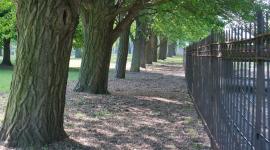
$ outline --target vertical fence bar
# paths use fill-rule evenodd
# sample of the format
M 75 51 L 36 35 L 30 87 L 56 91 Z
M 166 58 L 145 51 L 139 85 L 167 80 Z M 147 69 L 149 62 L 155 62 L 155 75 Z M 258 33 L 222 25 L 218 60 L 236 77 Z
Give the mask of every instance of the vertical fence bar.
M 264 93 L 265 85 L 264 78 L 265 80 L 264 67 L 264 62 L 261 58 L 263 49 L 262 40 L 260 37 L 260 36 L 264 31 L 264 22 L 263 13 L 261 10 L 257 12 L 257 34 L 256 47 L 257 65 L 257 71 L 256 90 L 256 121 L 255 128 L 256 132 L 255 143 L 255 150 L 260 150 L 264 147 L 263 146 L 261 142 L 261 138 L 262 120 L 261 114 L 262 112 L 262 103 L 264 100 Z
M 243 26 L 235 26 L 230 28 L 226 28 L 223 32 L 217 32 L 213 33 L 204 39 L 187 47 L 186 57 L 187 61 L 186 76 L 190 95 L 194 98 L 194 102 L 198 110 L 205 121 L 210 132 L 212 142 L 215 141 L 216 148 L 223 150 L 266 150 L 270 149 L 270 62 L 270 47 L 269 12 L 258 11 L 256 22 L 247 23 Z

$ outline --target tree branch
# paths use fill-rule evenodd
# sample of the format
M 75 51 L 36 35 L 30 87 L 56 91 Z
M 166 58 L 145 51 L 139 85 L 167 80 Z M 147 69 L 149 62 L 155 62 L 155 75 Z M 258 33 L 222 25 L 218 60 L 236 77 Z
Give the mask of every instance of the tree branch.
M 155 0 L 157 1 L 151 0 L 136 0 L 133 4 L 128 6 L 124 8 L 121 8 L 116 11 L 116 15 L 121 12 L 128 12 L 124 19 L 120 22 L 117 25 L 114 29 L 113 32 L 113 41 L 116 41 L 119 36 L 120 36 L 121 32 L 125 30 L 127 27 L 131 25 L 131 24 L 134 20 L 136 16 L 138 16 L 140 11 L 145 8 L 154 6 L 163 4 L 164 3 L 171 1 L 172 0 Z

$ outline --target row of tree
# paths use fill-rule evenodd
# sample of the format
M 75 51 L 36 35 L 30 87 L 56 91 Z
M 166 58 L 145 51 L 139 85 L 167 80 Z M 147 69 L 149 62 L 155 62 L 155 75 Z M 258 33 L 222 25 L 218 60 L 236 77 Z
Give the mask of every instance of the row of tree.
M 7 146 L 22 147 L 33 145 L 42 145 L 61 140 L 68 137 L 63 128 L 65 100 L 69 63 L 72 46 L 77 47 L 83 46 L 82 60 L 78 82 L 74 91 L 101 94 L 108 94 L 108 76 L 113 43 L 120 37 L 120 48 L 117 59 L 116 76 L 120 78 L 124 77 L 127 58 L 128 37 L 133 33 L 134 41 L 134 47 L 131 71 L 138 71 L 148 63 L 155 62 L 157 58 L 166 59 L 168 39 L 172 41 L 180 40 L 184 42 L 196 40 L 206 35 L 211 29 L 220 27 L 235 17 L 249 17 L 253 12 L 255 4 L 248 0 L 226 0 L 222 1 L 210 0 L 64 0 L 16 0 L 16 18 L 17 32 L 16 36 L 17 46 L 16 63 L 4 121 L 0 134 L 0 139 L 6 142 Z M 4 19 L 15 11 L 14 6 L 9 0 L 5 0 L 0 6 L 0 18 Z M 2 40 L 12 39 L 13 35 L 7 36 L 2 30 L 2 25 L 6 23 L 13 26 L 15 22 L 8 23 L 13 19 L 8 19 L 0 22 L 1 26 L 0 31 Z M 10 27 L 7 33 L 11 33 L 16 28 Z M 156 47 L 161 47 L 158 56 Z M 158 45 L 157 36 L 161 37 Z M 174 42 L 169 47 L 175 47 Z M 172 51 L 168 55 L 174 55 Z

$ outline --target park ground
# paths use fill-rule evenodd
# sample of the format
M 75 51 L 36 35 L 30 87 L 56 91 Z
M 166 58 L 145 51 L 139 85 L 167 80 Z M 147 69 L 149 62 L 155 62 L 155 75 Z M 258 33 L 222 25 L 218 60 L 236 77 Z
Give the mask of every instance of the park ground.
M 67 97 L 65 113 L 65 129 L 70 139 L 43 147 L 42 149 L 53 149 L 57 150 L 72 149 L 108 149 L 112 150 L 117 149 L 152 149 L 161 150 L 165 149 L 200 150 L 205 150 L 210 149 L 210 144 L 209 139 L 195 110 L 192 101 L 188 95 L 184 75 L 184 70 L 180 56 L 174 58 L 169 58 L 165 61 L 160 61 L 153 65 L 149 65 L 139 73 L 133 73 L 127 72 L 126 80 L 120 79 L 115 79 L 114 74 L 115 58 L 112 59 L 110 76 L 109 81 L 109 90 L 112 95 L 95 95 L 83 93 L 76 93 L 72 91 L 77 79 L 80 60 L 76 59 L 72 59 L 70 64 L 71 68 L 69 75 L 69 81 L 67 91 Z M 0 121 L 2 122 L 8 95 L 9 84 L 12 72 L 11 69 L 2 69 L 0 73 Z M 128 69 L 130 65 L 130 60 L 129 58 Z

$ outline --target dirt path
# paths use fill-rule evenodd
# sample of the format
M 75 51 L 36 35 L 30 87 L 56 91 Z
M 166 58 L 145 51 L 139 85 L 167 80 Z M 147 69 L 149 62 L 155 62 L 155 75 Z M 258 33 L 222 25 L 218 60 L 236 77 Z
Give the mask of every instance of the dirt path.
M 150 149 L 155 149 L 159 150 L 168 149 L 194 150 L 209 149 L 209 140 L 188 96 L 184 78 L 184 72 L 183 68 L 174 66 L 162 66 L 149 66 L 148 69 L 140 73 L 127 73 L 127 80 L 121 80 L 110 77 L 109 84 L 109 90 L 112 95 L 91 95 L 83 93 L 74 93 L 72 89 L 75 83 L 69 83 L 67 94 L 67 103 L 65 115 L 65 128 L 71 140 L 53 144 L 44 148 L 49 149 L 107 149 L 111 150 L 118 149 L 137 149 L 141 150 Z

